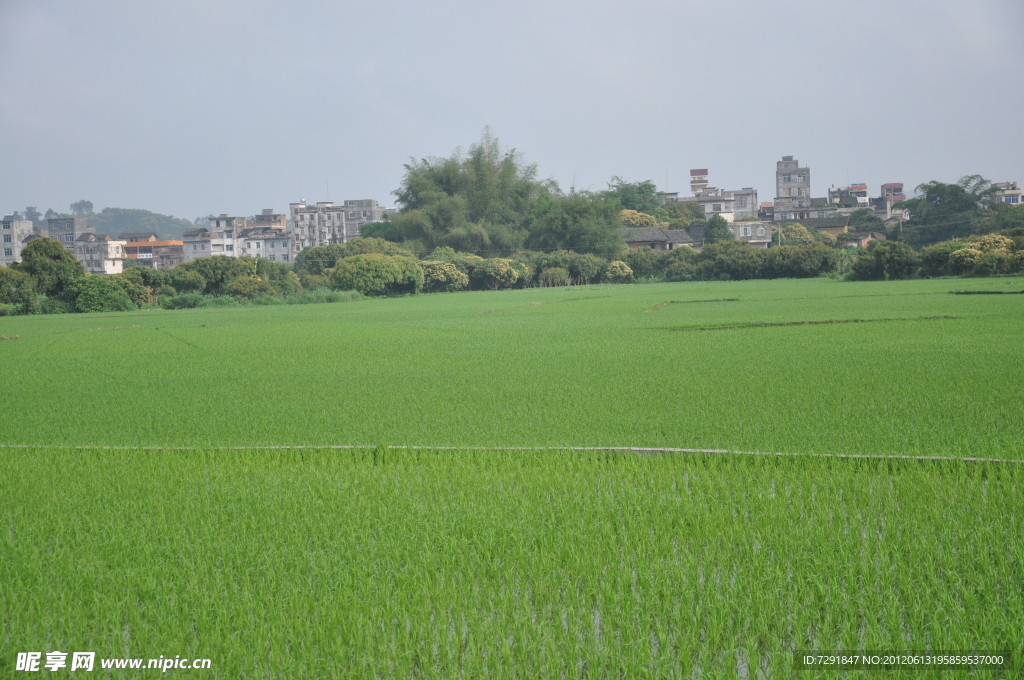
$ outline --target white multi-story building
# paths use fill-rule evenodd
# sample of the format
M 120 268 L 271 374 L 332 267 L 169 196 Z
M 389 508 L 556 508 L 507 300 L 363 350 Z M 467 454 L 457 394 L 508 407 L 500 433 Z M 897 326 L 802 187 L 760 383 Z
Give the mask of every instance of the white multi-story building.
M 0 240 L 0 265 L 7 266 L 20 261 L 22 248 L 27 244 L 29 237 L 33 235 L 33 223 L 28 220 L 16 219 L 10 216 L 3 217 Z
M 387 211 L 373 199 L 345 200 L 341 205 L 330 202 L 319 202 L 315 204 L 308 204 L 305 200 L 290 204 L 291 227 L 294 238 L 296 252 L 308 247 L 332 244 L 341 244 L 360 236 L 360 227 L 368 223 L 382 221 Z
M 82 263 L 88 273 L 106 275 L 118 274 L 122 272 L 127 241 L 114 239 L 107 235 L 97 235 L 91 231 L 87 231 L 78 236 L 73 245 L 72 251 L 78 261 Z
M 1015 206 L 1022 204 L 1022 191 L 1018 186 L 1018 182 L 997 182 L 992 184 L 993 188 L 998 189 L 993 195 L 993 201 L 997 202 L 1001 202 Z
M 269 227 L 252 227 L 244 230 L 239 234 L 238 241 L 239 251 L 237 256 L 263 257 L 276 262 L 289 262 L 293 261 L 294 242 L 293 235 L 283 230 Z
M 737 190 L 724 190 L 708 185 L 708 169 L 691 169 L 691 197 L 680 197 L 675 193 L 663 194 L 663 200 L 670 202 L 691 202 L 700 204 L 703 208 L 706 218 L 717 214 L 729 223 L 758 216 L 759 204 L 756 190 L 749 187 Z

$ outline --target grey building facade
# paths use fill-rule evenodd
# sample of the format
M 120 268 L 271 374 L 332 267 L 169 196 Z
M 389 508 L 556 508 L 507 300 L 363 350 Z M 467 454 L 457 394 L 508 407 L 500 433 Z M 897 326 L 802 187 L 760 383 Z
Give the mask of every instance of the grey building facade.
M 22 249 L 34 235 L 33 224 L 30 220 L 21 220 L 8 216 L 3 218 L 0 230 L 0 264 L 7 267 L 16 262 L 20 262 Z
M 774 221 L 785 221 L 804 218 L 812 205 L 811 190 L 811 175 L 809 167 L 801 167 L 798 161 L 792 156 L 784 156 L 781 161 L 777 162 L 776 181 L 776 195 L 774 203 Z

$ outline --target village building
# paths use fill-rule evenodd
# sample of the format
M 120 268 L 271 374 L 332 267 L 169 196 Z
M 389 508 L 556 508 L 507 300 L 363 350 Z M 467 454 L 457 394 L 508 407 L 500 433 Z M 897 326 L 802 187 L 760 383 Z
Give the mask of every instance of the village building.
M 16 262 L 20 262 L 22 249 L 36 235 L 33 229 L 33 223 L 29 220 L 16 219 L 10 216 L 5 216 L 0 225 L 0 242 L 0 249 L 0 264 L 7 267 Z
M 717 214 L 728 222 L 758 217 L 759 206 L 757 191 L 750 187 L 734 190 L 724 190 L 708 185 L 708 169 L 691 169 L 691 196 L 679 196 L 678 192 L 664 193 L 660 195 L 664 202 L 686 203 L 696 203 L 701 205 L 707 218 Z
M 681 246 L 694 246 L 694 240 L 686 230 L 668 230 L 657 227 L 647 227 L 643 228 L 624 228 L 620 230 L 627 247 L 632 249 L 647 248 L 658 250 L 672 250 Z
M 73 217 L 52 218 L 47 220 L 47 233 L 50 239 L 59 241 L 70 251 L 75 251 L 75 243 L 80 236 L 88 232 L 94 233 L 95 230 L 89 227 L 87 217 L 79 216 L 71 216 Z
M 992 187 L 998 190 L 993 195 L 993 201 L 1005 203 L 1014 206 L 1022 204 L 1022 191 L 1018 186 L 1018 182 L 997 182 L 992 184 Z
M 132 233 L 120 234 L 119 238 L 127 243 L 124 248 L 126 262 L 134 261 L 144 266 L 155 269 L 161 269 L 172 268 L 184 262 L 184 242 L 179 240 L 159 240 L 157 234 L 150 232 L 144 233 Z
M 123 270 L 126 241 L 115 239 L 107 235 L 96 235 L 92 230 L 81 233 L 76 239 L 73 245 L 72 252 L 88 273 L 102 275 L 120 274 Z
M 342 244 L 361 235 L 360 228 L 365 224 L 382 221 L 387 211 L 373 199 L 345 200 L 341 205 L 329 201 L 307 204 L 305 200 L 290 204 L 291 228 L 294 238 L 296 253 L 307 247 L 334 244 Z

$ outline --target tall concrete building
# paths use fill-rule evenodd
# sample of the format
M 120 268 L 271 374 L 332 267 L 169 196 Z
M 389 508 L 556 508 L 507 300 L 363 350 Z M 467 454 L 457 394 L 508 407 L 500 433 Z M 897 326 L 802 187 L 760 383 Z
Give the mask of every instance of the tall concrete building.
M 794 160 L 794 156 L 785 156 L 777 163 L 776 180 L 776 197 L 774 203 L 774 221 L 785 221 L 810 217 L 810 209 L 812 205 L 811 192 L 811 176 L 809 167 L 801 167 L 798 161 Z
M 20 262 L 22 249 L 34 235 L 33 224 L 30 220 L 16 219 L 10 216 L 5 216 L 0 225 L 0 242 L 0 264 L 7 267 L 16 262 Z
M 718 215 L 729 222 L 757 217 L 759 204 L 756 190 L 749 187 L 736 190 L 724 190 L 708 185 L 708 169 L 691 169 L 691 197 L 680 197 L 675 193 L 663 194 L 663 200 L 670 202 L 698 203 L 702 206 L 706 217 Z
M 82 235 L 86 233 L 95 233 L 94 229 L 89 227 L 87 217 L 79 216 L 72 217 L 52 218 L 47 220 L 49 238 L 59 241 L 70 251 L 75 251 L 74 242 Z

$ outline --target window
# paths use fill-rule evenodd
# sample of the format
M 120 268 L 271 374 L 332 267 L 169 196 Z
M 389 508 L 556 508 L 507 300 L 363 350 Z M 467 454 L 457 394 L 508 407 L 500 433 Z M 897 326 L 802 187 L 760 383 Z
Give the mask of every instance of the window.
M 9 230 L 12 228 L 10 222 L 4 222 L 3 225 L 3 229 L 5 230 Z
M 349 217 L 354 218 L 355 216 L 355 212 L 354 210 L 349 212 Z
M 785 184 L 791 182 L 791 175 L 783 175 L 782 180 Z
M 270 243 L 269 241 L 269 246 L 272 250 L 273 249 L 276 247 L 276 242 L 271 241 Z
M 276 255 L 274 254 L 270 254 L 269 257 L 271 261 L 276 261 Z
M 820 211 L 817 213 L 817 217 L 821 219 L 825 218 L 825 213 L 824 211 Z
M 745 237 L 747 237 L 751 236 L 751 227 L 747 226 L 741 228 L 741 235 Z
M 12 236 L 9 234 L 5 234 L 3 237 L 3 242 L 6 243 L 11 243 L 12 241 Z
M 9 248 L 5 248 L 4 251 L 4 256 L 7 257 L 12 257 L 13 255 L 13 249 Z
M 368 211 L 364 210 L 362 212 L 362 217 L 367 217 L 367 212 Z
M 259 249 L 261 248 L 261 242 L 256 242 L 256 248 Z
M 197 244 L 193 244 L 193 251 L 194 251 L 198 250 L 198 246 Z
M 737 205 L 744 208 L 747 207 L 747 198 L 743 196 L 737 198 Z
M 1005 197 L 1005 202 L 1011 204 L 1018 204 L 1019 202 L 1020 196 L 1014 195 L 1010 195 Z
M 765 234 L 765 229 L 762 225 L 762 227 L 758 227 L 757 231 L 757 235 L 760 236 L 764 236 Z
M 288 261 L 288 255 L 283 255 L 282 258 L 283 261 Z
M 797 182 L 802 183 L 806 182 L 806 176 L 802 174 L 798 175 L 797 176 Z
M 201 244 L 201 250 L 206 250 L 206 244 L 204 243 L 205 244 Z
M 721 212 L 722 210 L 722 204 L 718 203 L 712 205 L 712 212 Z
M 226 246 L 226 250 L 229 251 L 233 251 L 233 245 L 230 244 Z
M 66 234 L 65 237 L 65 242 L 66 242 L 70 243 L 74 241 L 74 235 L 72 234 Z
M 785 197 L 789 197 L 791 194 L 791 190 L 788 188 L 783 188 L 782 191 L 782 196 Z

